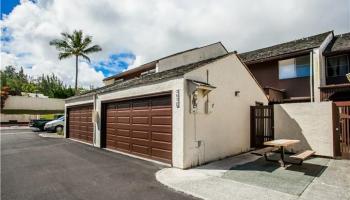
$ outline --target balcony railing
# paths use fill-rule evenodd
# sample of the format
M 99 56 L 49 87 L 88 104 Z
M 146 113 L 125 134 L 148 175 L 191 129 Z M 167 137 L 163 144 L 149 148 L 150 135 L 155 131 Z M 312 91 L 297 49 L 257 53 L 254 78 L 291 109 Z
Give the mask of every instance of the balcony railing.
M 348 98 L 345 96 L 345 92 L 350 92 L 350 83 L 346 83 L 344 84 L 328 85 L 320 87 L 320 95 L 321 101 L 337 100 L 335 98 L 339 99 L 340 100 L 344 100 L 344 98 Z

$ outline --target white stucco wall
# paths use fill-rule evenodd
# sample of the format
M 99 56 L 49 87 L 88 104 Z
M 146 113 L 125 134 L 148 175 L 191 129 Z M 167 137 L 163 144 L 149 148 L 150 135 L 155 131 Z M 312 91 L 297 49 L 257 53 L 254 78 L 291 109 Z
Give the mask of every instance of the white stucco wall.
M 159 72 L 168 70 L 177 67 L 188 64 L 197 62 L 211 58 L 214 58 L 228 53 L 227 51 L 221 43 L 216 43 L 210 45 L 195 49 L 185 52 L 172 56 L 159 60 L 157 64 L 156 71 Z
M 184 97 L 185 105 L 185 139 L 184 149 L 185 156 L 184 167 L 187 168 L 243 152 L 248 151 L 250 147 L 250 106 L 255 105 L 256 101 L 267 104 L 268 100 L 263 92 L 244 65 L 240 61 L 235 54 L 228 56 L 188 73 L 183 77 L 186 79 L 191 79 L 199 81 L 206 82 L 207 78 L 207 69 L 209 72 L 209 84 L 217 87 L 209 95 L 209 102 L 214 105 L 212 113 L 208 114 L 204 112 L 205 99 L 200 98 L 198 104 L 198 114 L 190 113 L 190 96 L 186 93 Z M 235 91 L 240 91 L 239 96 L 235 96 Z M 201 145 L 196 148 L 197 141 L 200 141 Z
M 1 122 L 9 122 L 10 120 L 14 120 L 18 122 L 30 122 L 30 120 L 35 119 L 39 119 L 40 117 L 40 115 L 21 114 L 4 114 L 2 112 L 0 116 Z
M 332 111 L 332 102 L 324 102 L 318 103 L 302 103 L 284 104 L 274 105 L 274 123 L 275 139 L 297 139 L 301 141 L 299 144 L 295 145 L 291 148 L 288 149 L 294 152 L 310 149 L 316 151 L 316 155 L 329 156 L 333 156 L 333 134 Z
M 173 157 L 172 163 L 173 167 L 183 168 L 183 154 L 183 145 L 184 137 L 183 139 L 184 127 L 184 104 L 183 100 L 184 92 L 184 82 L 183 78 L 177 78 L 170 80 L 153 84 L 140 86 L 126 89 L 126 90 L 117 91 L 105 94 L 98 95 L 96 100 L 97 110 L 99 117 L 99 124 L 101 117 L 101 102 L 111 100 L 115 100 L 119 99 L 151 94 L 171 91 L 172 97 L 172 159 Z M 96 126 L 96 137 L 95 146 L 100 146 L 101 131 L 100 126 Z M 177 89 L 179 92 L 180 98 L 179 107 L 176 106 L 177 99 L 176 94 Z
M 8 96 L 8 97 L 5 102 L 4 108 L 2 109 L 7 110 L 7 109 L 16 110 L 42 110 L 40 111 L 47 110 L 63 110 L 65 104 L 64 99 L 48 98 L 31 97 L 25 96 Z

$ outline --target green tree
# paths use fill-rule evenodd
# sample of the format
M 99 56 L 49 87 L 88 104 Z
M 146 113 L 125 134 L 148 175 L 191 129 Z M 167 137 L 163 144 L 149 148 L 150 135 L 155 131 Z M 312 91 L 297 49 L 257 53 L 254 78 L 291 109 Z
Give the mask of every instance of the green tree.
M 61 33 L 62 37 L 61 39 L 57 39 L 50 41 L 50 45 L 54 45 L 59 52 L 58 57 L 60 60 L 75 56 L 76 63 L 75 76 L 75 92 L 78 93 L 78 58 L 81 57 L 90 62 L 90 58 L 87 55 L 91 53 L 97 52 L 102 50 L 100 46 L 98 45 L 94 45 L 90 46 L 90 45 L 92 41 L 92 37 L 87 35 L 88 36 L 84 36 L 81 30 L 77 31 L 76 29 L 72 34 L 66 33 Z
M 23 90 L 24 85 L 29 84 L 29 80 L 27 75 L 24 72 L 22 66 L 21 68 L 17 73 L 16 69 L 12 66 L 7 66 L 4 71 L 1 71 L 1 86 L 9 86 L 10 88 L 10 94 L 15 95 L 20 95 Z
M 75 90 L 69 86 L 68 88 L 57 76 L 53 74 L 49 75 L 43 75 L 36 79 L 34 79 L 26 74 L 24 72 L 22 68 L 18 71 L 12 66 L 7 66 L 4 70 L 0 70 L 1 78 L 1 88 L 7 86 L 10 88 L 9 93 L 11 95 L 21 95 L 21 92 L 25 92 L 34 93 L 36 92 L 41 93 L 51 98 L 67 98 L 73 96 L 75 92 Z

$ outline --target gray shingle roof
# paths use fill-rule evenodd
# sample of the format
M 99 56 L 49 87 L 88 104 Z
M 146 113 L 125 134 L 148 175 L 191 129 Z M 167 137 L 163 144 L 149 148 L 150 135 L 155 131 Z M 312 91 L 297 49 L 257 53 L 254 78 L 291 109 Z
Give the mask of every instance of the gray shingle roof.
M 334 36 L 334 38 L 330 44 L 329 44 L 324 53 L 327 54 L 331 54 L 343 52 L 349 51 L 350 53 L 350 32 L 348 33 L 346 33 Z
M 242 61 L 248 64 L 270 60 L 283 56 L 288 56 L 288 54 L 292 54 L 294 53 L 306 51 L 320 46 L 327 36 L 332 33 L 332 31 L 328 31 L 330 32 L 327 32 L 312 36 L 292 41 L 272 46 L 240 54 L 238 55 L 241 57 Z
M 74 96 L 67 99 L 65 100 L 70 100 L 79 98 L 93 95 L 94 94 L 105 93 L 113 91 L 116 91 L 142 85 L 150 84 L 162 81 L 181 76 L 188 72 L 205 65 L 230 55 L 231 54 L 225 54 L 227 55 L 220 56 L 213 58 L 194 63 L 182 66 L 172 69 L 165 71 L 164 71 L 157 73 L 145 75 L 138 78 L 128 80 L 121 82 L 116 83 L 98 88 L 79 95 Z

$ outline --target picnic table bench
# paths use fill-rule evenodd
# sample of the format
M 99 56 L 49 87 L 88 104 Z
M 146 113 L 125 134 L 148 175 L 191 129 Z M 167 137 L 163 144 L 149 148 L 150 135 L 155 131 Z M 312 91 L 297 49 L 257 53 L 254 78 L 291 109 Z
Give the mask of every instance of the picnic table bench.
M 296 159 L 300 161 L 298 164 L 301 165 L 305 159 L 306 160 L 309 157 L 313 155 L 314 153 L 315 155 L 315 151 L 311 150 L 305 150 L 305 151 L 295 154 L 289 157 L 295 159 Z
M 257 155 L 264 156 L 267 161 L 275 161 L 277 160 L 274 160 L 268 159 L 268 154 L 279 149 L 280 149 L 281 159 L 277 161 L 279 162 L 280 162 L 283 167 L 284 167 L 287 162 L 285 159 L 284 151 L 286 147 L 297 143 L 301 141 L 298 140 L 280 139 L 278 140 L 274 140 L 263 143 L 268 146 L 267 147 L 253 151 L 250 153 Z M 289 157 L 291 158 L 300 161 L 297 163 L 288 162 L 288 163 L 293 164 L 297 164 L 301 165 L 305 159 L 306 159 L 316 153 L 315 152 L 315 151 L 310 150 L 306 150 L 299 153 L 295 154 Z

